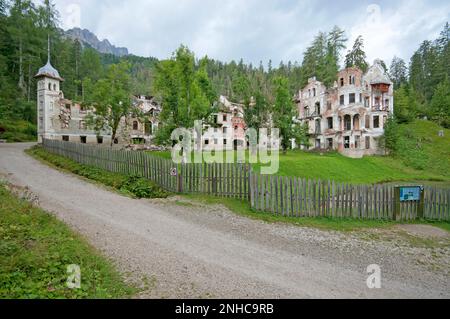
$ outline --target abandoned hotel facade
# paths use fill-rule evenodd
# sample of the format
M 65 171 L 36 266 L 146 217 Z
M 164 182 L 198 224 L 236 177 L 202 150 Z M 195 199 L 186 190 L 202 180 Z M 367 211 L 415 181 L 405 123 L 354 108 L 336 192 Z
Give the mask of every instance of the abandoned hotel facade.
M 333 87 L 329 88 L 315 78 L 309 79 L 307 86 L 298 92 L 295 99 L 298 109 L 298 122 L 308 125 L 310 144 L 310 148 L 322 150 L 336 150 L 346 156 L 357 158 L 381 153 L 377 140 L 384 134 L 384 126 L 388 117 L 393 113 L 393 84 L 380 62 L 376 60 L 366 73 L 355 67 L 345 69 L 339 72 Z M 100 144 L 110 144 L 112 133 L 108 130 L 97 132 L 86 126 L 87 116 L 94 111 L 85 109 L 81 105 L 65 98 L 60 86 L 63 80 L 58 71 L 50 64 L 50 57 L 47 64 L 39 70 L 35 77 L 37 78 L 38 130 L 38 141 L 42 142 L 43 138 L 81 143 Z M 213 115 L 214 119 L 212 125 L 205 125 L 202 146 L 204 150 L 222 149 L 231 150 L 248 146 L 245 132 L 247 128 L 244 118 L 244 105 L 230 102 L 226 97 L 221 96 L 219 102 L 219 112 Z M 135 96 L 133 105 L 143 116 L 135 117 L 132 112 L 122 122 L 117 133 L 117 137 L 113 143 L 124 145 L 134 144 L 154 146 L 152 142 L 159 125 L 159 116 L 162 109 L 153 97 Z
M 377 141 L 384 134 L 384 126 L 388 118 L 393 112 L 394 99 L 393 94 L 393 84 L 379 60 L 376 60 L 372 66 L 364 73 L 358 68 L 354 67 L 345 69 L 339 72 L 333 87 L 329 88 L 315 78 L 309 79 L 307 86 L 298 92 L 296 99 L 299 115 L 299 122 L 308 125 L 310 144 L 314 149 L 327 150 L 336 150 L 345 156 L 359 158 L 368 155 L 374 155 L 382 153 Z
M 98 144 L 107 144 L 111 143 L 112 135 L 110 130 L 106 130 L 99 132 L 90 129 L 86 124 L 87 116 L 94 111 L 85 109 L 84 110 L 83 106 L 70 100 L 65 99 L 60 87 L 63 80 L 59 73 L 51 64 L 49 58 L 47 64 L 39 70 L 35 77 L 37 78 L 37 96 L 38 138 L 38 142 L 42 142 L 43 138 L 81 143 Z M 117 137 L 113 144 L 150 144 L 154 136 L 159 124 L 159 115 L 161 111 L 161 106 L 155 101 L 154 97 L 142 96 L 135 96 L 133 99 L 133 105 L 138 112 L 131 112 L 127 118 L 123 119 L 117 133 Z M 136 117 L 135 113 L 143 114 Z

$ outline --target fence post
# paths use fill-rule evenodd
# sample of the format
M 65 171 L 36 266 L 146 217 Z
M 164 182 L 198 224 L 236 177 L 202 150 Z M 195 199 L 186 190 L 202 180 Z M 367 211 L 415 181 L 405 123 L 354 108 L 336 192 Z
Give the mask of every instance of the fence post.
M 400 197 L 400 187 L 396 186 L 394 189 L 394 201 L 393 220 L 396 221 L 397 221 L 397 217 L 401 214 Z
M 417 216 L 418 219 L 423 219 L 424 217 L 424 208 L 425 192 L 425 188 L 423 187 L 421 187 L 421 190 L 420 201 L 418 205 L 418 209 Z

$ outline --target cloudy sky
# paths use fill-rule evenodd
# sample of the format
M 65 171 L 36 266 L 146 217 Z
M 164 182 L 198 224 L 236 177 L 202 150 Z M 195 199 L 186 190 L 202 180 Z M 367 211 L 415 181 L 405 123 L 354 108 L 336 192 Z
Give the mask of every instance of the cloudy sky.
M 305 49 L 319 31 L 329 31 L 335 24 L 346 30 L 350 46 L 358 35 L 363 35 L 369 62 L 378 57 L 388 62 L 396 55 L 408 60 L 423 40 L 436 38 L 450 16 L 450 2 L 446 0 L 406 0 L 402 1 L 330 0 L 217 0 L 54 0 L 60 14 L 61 26 L 66 29 L 75 26 L 89 29 L 101 39 L 108 38 L 114 45 L 127 47 L 132 54 L 162 58 L 167 58 L 182 43 L 188 46 L 199 56 L 206 55 L 224 61 L 243 59 L 257 65 L 261 60 L 266 64 L 270 58 L 276 66 L 281 60 L 301 61 Z

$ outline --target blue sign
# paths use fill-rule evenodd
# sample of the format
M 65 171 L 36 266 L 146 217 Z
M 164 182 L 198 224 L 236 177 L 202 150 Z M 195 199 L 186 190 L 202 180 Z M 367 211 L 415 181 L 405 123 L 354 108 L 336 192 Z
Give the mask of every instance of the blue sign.
M 415 187 L 400 187 L 400 201 L 404 202 L 407 201 L 420 201 L 421 197 L 421 194 L 422 188 L 419 186 Z

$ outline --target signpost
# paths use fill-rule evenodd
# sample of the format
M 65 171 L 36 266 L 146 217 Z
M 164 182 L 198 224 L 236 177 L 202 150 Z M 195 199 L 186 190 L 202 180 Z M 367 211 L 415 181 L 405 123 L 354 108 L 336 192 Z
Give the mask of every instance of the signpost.
M 423 218 L 424 214 L 424 186 L 396 186 L 394 193 L 395 199 L 394 217 L 393 215 L 394 220 L 397 220 L 397 216 L 400 216 L 401 212 L 401 204 L 411 202 L 417 202 L 418 206 L 417 212 L 418 212 L 417 218 Z

